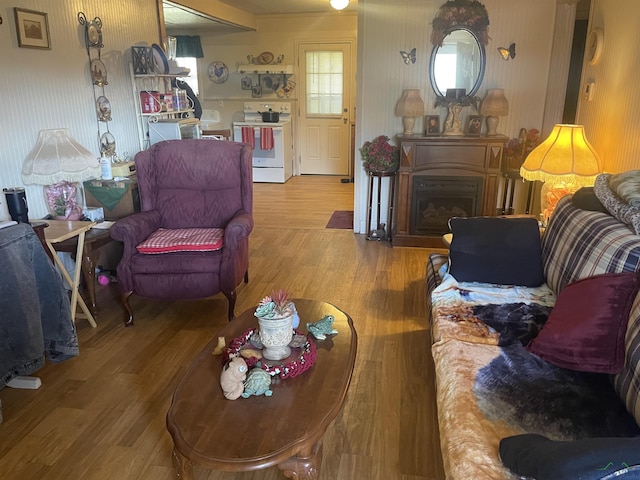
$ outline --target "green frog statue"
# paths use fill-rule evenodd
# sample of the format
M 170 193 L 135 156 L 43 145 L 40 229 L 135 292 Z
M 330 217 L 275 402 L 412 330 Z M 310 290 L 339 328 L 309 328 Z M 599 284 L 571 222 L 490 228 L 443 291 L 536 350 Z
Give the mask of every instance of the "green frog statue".
M 332 315 L 325 315 L 323 318 L 315 322 L 306 324 L 308 330 L 316 339 L 320 340 L 324 340 L 329 335 L 333 335 L 338 334 L 337 330 L 333 328 L 334 318 Z

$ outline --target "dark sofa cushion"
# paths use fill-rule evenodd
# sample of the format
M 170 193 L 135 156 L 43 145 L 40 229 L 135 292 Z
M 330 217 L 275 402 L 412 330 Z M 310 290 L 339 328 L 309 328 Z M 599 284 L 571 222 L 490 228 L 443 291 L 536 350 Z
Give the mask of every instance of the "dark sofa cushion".
M 499 448 L 501 461 L 512 472 L 525 477 L 540 480 L 578 479 L 582 480 L 627 479 L 640 479 L 640 437 L 626 438 L 593 438 L 571 441 L 554 441 L 540 435 L 532 434 L 523 434 L 502 439 Z
M 449 273 L 459 282 L 476 282 L 536 287 L 544 283 L 539 226 L 535 218 L 529 217 L 522 218 L 514 217 L 484 217 L 462 218 L 450 218 L 449 224 L 453 237 L 449 250 L 449 255 L 451 264 Z
M 578 208 L 584 210 L 601 212 L 609 214 L 607 210 L 594 193 L 594 187 L 582 187 L 573 194 L 572 199 L 573 204 Z
M 639 286 L 639 279 L 637 273 L 617 273 L 599 275 L 580 280 L 566 286 L 559 295 L 548 319 L 538 336 L 529 343 L 526 349 L 558 367 L 587 372 L 615 374 L 620 372 L 624 365 L 624 342 L 630 311 Z

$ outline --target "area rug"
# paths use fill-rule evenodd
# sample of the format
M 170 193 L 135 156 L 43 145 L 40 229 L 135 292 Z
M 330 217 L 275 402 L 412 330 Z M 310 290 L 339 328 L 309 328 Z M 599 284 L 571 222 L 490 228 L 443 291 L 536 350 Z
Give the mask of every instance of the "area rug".
M 336 229 L 353 229 L 353 211 L 334 211 L 330 219 L 325 228 Z

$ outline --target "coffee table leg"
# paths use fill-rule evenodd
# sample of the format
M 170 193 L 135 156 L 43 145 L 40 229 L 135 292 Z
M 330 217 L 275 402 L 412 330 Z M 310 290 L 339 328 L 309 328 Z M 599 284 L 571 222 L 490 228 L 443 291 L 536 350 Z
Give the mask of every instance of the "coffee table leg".
M 191 462 L 174 448 L 173 453 L 173 463 L 176 470 L 177 478 L 187 480 L 194 480 L 193 468 Z
M 312 448 L 306 457 L 304 451 L 278 465 L 278 468 L 283 471 L 285 477 L 297 480 L 317 480 L 319 477 L 320 468 L 322 460 L 322 440 L 319 440 Z

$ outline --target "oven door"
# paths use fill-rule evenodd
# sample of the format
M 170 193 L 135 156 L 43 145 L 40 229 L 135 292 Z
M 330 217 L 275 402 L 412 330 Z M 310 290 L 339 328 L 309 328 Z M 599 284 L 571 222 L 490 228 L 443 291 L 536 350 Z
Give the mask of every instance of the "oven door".
M 283 127 L 263 127 L 262 131 L 261 127 L 249 127 L 253 128 L 254 144 L 252 167 L 268 167 L 283 168 L 284 164 L 283 131 Z M 271 129 L 273 136 L 273 148 L 267 149 L 261 148 L 261 131 L 268 136 L 268 131 L 263 129 L 265 128 Z M 242 142 L 242 128 L 247 126 L 234 125 L 234 141 L 238 142 Z

